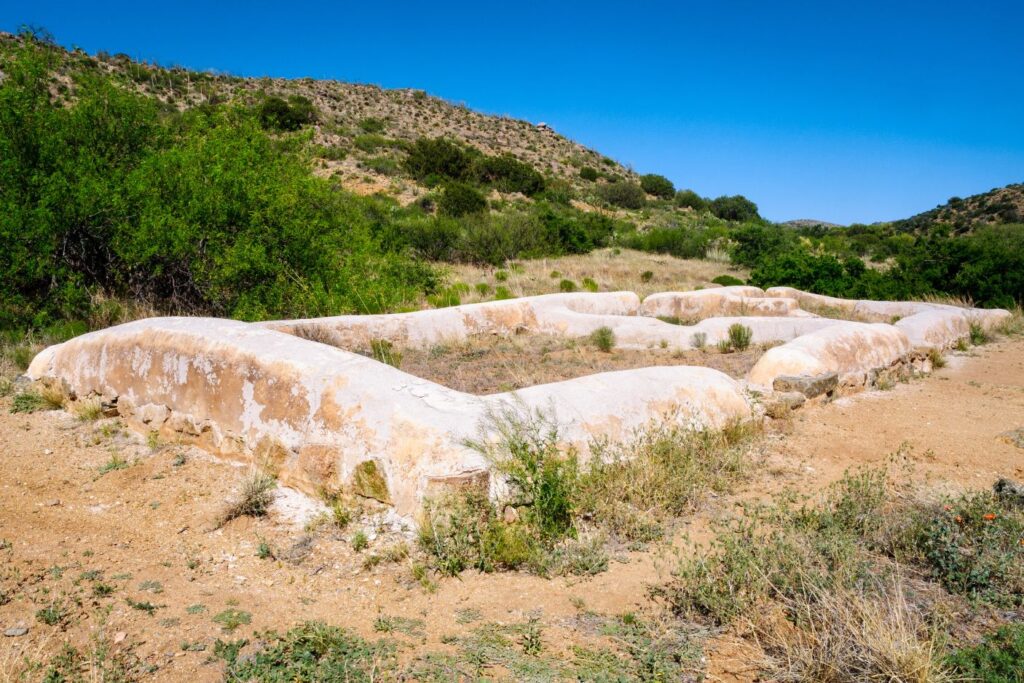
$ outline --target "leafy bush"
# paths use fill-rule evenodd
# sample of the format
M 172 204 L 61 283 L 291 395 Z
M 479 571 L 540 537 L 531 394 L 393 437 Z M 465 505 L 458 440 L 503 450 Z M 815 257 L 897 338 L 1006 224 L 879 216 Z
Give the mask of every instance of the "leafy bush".
M 646 174 L 640 177 L 641 188 L 648 194 L 665 199 L 672 199 L 675 195 L 675 188 L 672 182 L 664 176 L 656 174 Z
M 372 210 L 376 202 L 338 191 L 329 181 L 316 178 L 302 152 L 303 140 L 274 141 L 263 132 L 262 123 L 293 125 L 274 117 L 284 109 L 272 104 L 262 121 L 257 111 L 220 105 L 163 115 L 153 102 L 98 76 L 83 75 L 72 106 L 50 101 L 48 74 L 53 65 L 46 51 L 26 42 L 4 66 L 7 76 L 0 86 L 0 239 L 10 245 L 0 256 L 0 323 L 4 325 L 41 325 L 58 318 L 86 318 L 96 292 L 150 299 L 160 310 L 250 318 L 314 316 L 393 307 L 432 288 L 437 277 L 425 266 L 383 247 Z M 284 104 L 304 117 L 301 101 Z
M 602 326 L 593 332 L 590 336 L 590 340 L 598 350 L 606 353 L 610 353 L 614 349 L 616 342 L 614 331 L 610 327 Z
M 374 134 L 383 132 L 387 125 L 385 121 L 379 118 L 373 117 L 368 117 L 358 121 L 358 127 L 366 133 Z
M 933 574 L 948 590 L 996 604 L 1019 606 L 1024 600 L 1024 547 L 1020 544 L 1024 535 L 1024 511 L 1007 501 L 987 492 L 964 496 L 945 505 L 939 510 L 926 508 L 915 514 L 915 521 L 909 525 L 910 541 L 918 556 L 931 570 Z
M 463 149 L 454 143 L 443 138 L 419 138 L 410 146 L 405 164 L 410 174 L 417 179 L 424 180 L 431 176 L 436 176 L 453 180 L 461 180 L 467 178 L 471 167 L 472 159 Z
M 709 208 L 716 217 L 726 220 L 737 221 L 746 221 L 759 219 L 757 205 L 741 195 L 721 196 L 711 201 Z
M 725 274 L 716 277 L 712 279 L 712 283 L 724 286 L 734 286 L 743 285 L 744 281 L 731 275 Z
M 499 156 L 484 156 L 477 159 L 473 167 L 473 172 L 479 182 L 491 185 L 505 193 L 519 192 L 527 196 L 533 196 L 544 190 L 545 186 L 544 177 L 531 166 L 516 159 L 509 154 Z
M 580 178 L 591 182 L 596 181 L 598 177 L 598 172 L 593 167 L 585 166 L 580 169 L 579 174 Z
M 675 199 L 675 204 L 682 208 L 690 208 L 696 211 L 704 211 L 709 209 L 709 202 L 692 190 L 687 189 L 676 192 Z
M 219 648 L 219 653 L 227 662 L 225 677 L 231 680 L 304 681 L 331 681 L 342 680 L 352 683 L 368 683 L 379 680 L 382 671 L 392 671 L 395 667 L 394 645 L 384 642 L 370 643 L 346 630 L 319 622 L 306 622 L 282 634 L 267 632 L 261 636 L 268 645 L 257 650 L 251 656 L 238 658 L 239 648 Z
M 523 519 L 537 531 L 542 539 L 549 542 L 575 536 L 574 515 L 575 508 L 574 489 L 578 476 L 577 459 L 574 451 L 563 453 L 559 450 L 557 429 L 550 419 L 541 414 L 521 416 L 511 407 L 491 415 L 490 426 L 498 435 L 498 440 L 473 441 L 468 444 L 484 455 L 504 478 L 509 492 L 508 504 L 520 510 Z
M 682 227 L 674 227 L 664 228 L 658 227 L 642 232 L 633 233 L 623 237 L 620 242 L 623 246 L 644 251 L 670 254 L 679 258 L 701 258 L 705 255 L 709 242 L 707 231 Z
M 562 279 L 559 284 L 559 291 L 567 293 L 574 292 L 577 290 L 577 286 L 575 282 L 571 280 L 567 279 Z
M 607 203 L 624 209 L 639 209 L 643 207 L 646 200 L 644 190 L 637 184 L 624 181 L 618 181 L 598 186 L 597 191 L 598 197 Z
M 297 95 L 290 95 L 287 101 L 277 96 L 271 96 L 264 99 L 257 107 L 258 117 L 263 128 L 268 130 L 283 131 L 294 131 L 300 129 L 302 126 L 316 121 L 316 111 L 311 101 L 307 98 Z
M 557 245 L 553 244 L 545 226 L 535 215 L 525 212 L 513 211 L 504 213 L 475 214 L 464 217 L 461 221 L 462 230 L 457 247 L 457 259 L 465 261 L 498 265 L 517 258 L 537 257 L 557 250 Z M 496 271 L 495 278 L 500 282 L 508 278 L 508 272 Z
M 486 199 L 478 190 L 467 184 L 459 182 L 450 182 L 445 185 L 444 190 L 438 202 L 438 210 L 443 216 L 457 217 L 480 212 L 486 209 L 487 205 Z
M 993 634 L 986 636 L 981 644 L 961 649 L 951 654 L 946 660 L 947 665 L 964 680 L 977 681 L 981 683 L 1019 683 L 1022 679 L 1022 662 L 1024 662 L 1024 624 L 1015 624 L 1001 628 Z

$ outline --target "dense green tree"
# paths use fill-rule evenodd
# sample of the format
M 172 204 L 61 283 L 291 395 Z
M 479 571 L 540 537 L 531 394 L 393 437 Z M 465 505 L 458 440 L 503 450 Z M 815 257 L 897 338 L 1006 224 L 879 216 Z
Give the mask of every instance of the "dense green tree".
M 640 177 L 640 183 L 641 187 L 647 194 L 665 199 L 670 199 L 674 197 L 675 193 L 675 188 L 673 184 L 669 179 L 662 175 L 654 174 L 646 174 Z
M 445 186 L 442 194 L 438 202 L 438 209 L 441 215 L 451 217 L 458 217 L 483 211 L 487 206 L 486 200 L 482 193 L 470 185 L 459 182 L 449 182 Z
M 709 204 L 708 200 L 702 197 L 692 190 L 688 189 L 684 189 L 676 193 L 675 198 L 675 204 L 680 207 L 685 208 L 690 208 L 696 211 L 704 211 L 709 208 Z
M 710 210 L 716 216 L 725 220 L 738 221 L 747 221 L 759 219 L 758 210 L 756 204 L 741 195 L 735 195 L 733 196 L 721 196 L 715 199 L 710 202 Z
M 459 146 L 450 141 L 443 138 L 419 138 L 410 146 L 405 163 L 405 167 L 413 177 L 422 180 L 435 176 L 441 179 L 460 180 L 467 178 L 471 168 L 472 160 L 471 156 Z
M 473 168 L 474 175 L 479 182 L 493 186 L 503 192 L 519 192 L 527 196 L 534 196 L 545 189 L 545 181 L 543 176 L 531 166 L 507 154 L 498 156 L 482 156 L 475 161 Z
M 609 204 L 627 209 L 638 209 L 644 206 L 645 201 L 645 194 L 642 188 L 637 184 L 625 181 L 618 181 L 598 186 L 598 194 L 600 198 Z

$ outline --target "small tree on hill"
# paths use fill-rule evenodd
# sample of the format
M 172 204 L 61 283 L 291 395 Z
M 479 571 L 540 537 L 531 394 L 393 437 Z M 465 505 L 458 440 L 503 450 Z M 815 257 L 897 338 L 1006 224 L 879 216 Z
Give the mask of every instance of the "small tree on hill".
M 642 208 L 645 202 L 645 194 L 642 188 L 637 184 L 623 181 L 618 181 L 598 187 L 598 194 L 604 201 L 615 206 L 628 209 L 637 209 Z
M 438 202 L 438 210 L 443 216 L 457 217 L 483 211 L 487 205 L 485 197 L 477 190 L 471 186 L 460 182 L 450 182 L 446 186 Z
M 646 193 L 660 198 L 671 199 L 675 193 L 675 189 L 673 184 L 669 179 L 664 176 L 656 174 L 648 174 L 641 176 L 640 181 L 641 187 Z

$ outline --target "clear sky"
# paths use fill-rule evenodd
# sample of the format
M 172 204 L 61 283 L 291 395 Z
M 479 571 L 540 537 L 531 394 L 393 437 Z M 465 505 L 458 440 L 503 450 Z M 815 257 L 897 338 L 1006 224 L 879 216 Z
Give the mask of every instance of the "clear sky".
M 558 131 L 644 172 L 660 173 L 705 195 L 742 193 L 755 201 L 768 219 L 814 218 L 842 223 L 898 219 L 933 207 L 954 195 L 965 196 L 1024 179 L 1024 0 L 955 2 L 732 0 L 697 2 L 535 2 L 261 2 L 80 2 L 0 1 L 0 29 L 11 31 L 26 23 L 46 27 L 62 45 L 129 54 L 136 58 L 248 76 L 316 77 L 417 88 L 482 111 L 549 123 Z

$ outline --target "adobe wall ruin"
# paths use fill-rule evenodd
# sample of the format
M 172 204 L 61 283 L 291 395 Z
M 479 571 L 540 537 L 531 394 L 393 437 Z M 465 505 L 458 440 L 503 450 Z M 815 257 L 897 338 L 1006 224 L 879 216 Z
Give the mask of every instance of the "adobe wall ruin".
M 915 302 L 846 301 L 780 288 L 766 290 L 745 286 L 649 295 L 643 302 L 634 293 L 558 294 L 391 315 L 347 316 L 251 324 L 214 318 L 152 318 L 90 333 L 42 351 L 26 373 L 34 380 L 58 384 L 72 401 L 98 396 L 136 430 L 156 432 L 271 471 L 284 483 L 311 494 L 350 488 L 394 506 L 399 515 L 413 516 L 434 489 L 462 482 L 490 482 L 487 461 L 465 443 L 487 428 L 487 416 L 504 407 L 550 413 L 560 426 L 560 437 L 586 454 L 594 438 L 622 439 L 654 420 L 672 419 L 691 429 L 713 429 L 759 416 L 765 396 L 796 378 L 834 377 L 840 387 L 866 387 L 881 373 L 913 364 L 927 371 L 924 353 L 931 348 L 948 348 L 969 333 L 971 323 L 992 328 L 1010 313 Z M 653 367 L 597 374 L 483 397 L 461 393 L 407 373 L 352 351 L 382 338 L 400 347 L 424 347 L 481 334 L 508 335 L 533 332 L 578 338 L 609 326 L 621 347 L 686 349 L 727 339 L 729 326 L 738 323 L 751 329 L 754 343 L 776 344 L 761 357 L 742 382 L 707 367 Z M 849 316 L 888 322 L 863 322 L 822 317 L 807 310 L 818 306 L 840 311 Z M 308 340 L 310 328 L 327 344 Z

